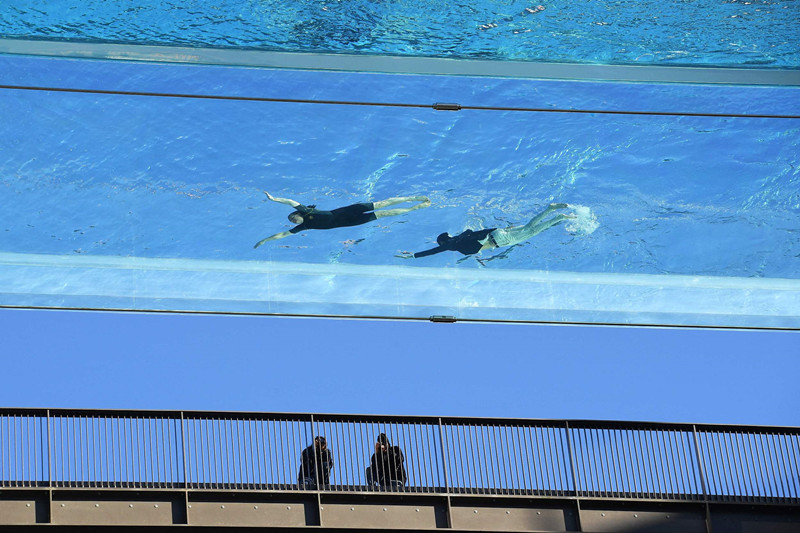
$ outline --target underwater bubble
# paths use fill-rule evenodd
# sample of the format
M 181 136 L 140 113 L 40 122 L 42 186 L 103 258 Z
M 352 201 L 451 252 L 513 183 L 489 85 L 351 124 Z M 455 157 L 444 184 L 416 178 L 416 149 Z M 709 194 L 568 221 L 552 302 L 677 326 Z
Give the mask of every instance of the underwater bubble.
M 570 213 L 577 217 L 567 221 L 565 227 L 566 231 L 572 234 L 583 235 L 587 235 L 592 233 L 600 226 L 595 215 L 588 206 L 570 205 L 568 207 L 573 211 Z

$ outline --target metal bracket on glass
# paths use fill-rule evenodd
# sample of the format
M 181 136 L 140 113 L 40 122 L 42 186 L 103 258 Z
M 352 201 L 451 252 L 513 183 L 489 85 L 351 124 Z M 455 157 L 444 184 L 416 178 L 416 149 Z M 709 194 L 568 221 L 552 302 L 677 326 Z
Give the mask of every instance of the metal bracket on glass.
M 434 110 L 447 111 L 461 111 L 461 105 L 457 103 L 434 103 L 432 107 Z
M 433 315 L 428 319 L 432 322 L 450 323 L 454 323 L 457 321 L 456 317 L 452 316 L 437 315 Z

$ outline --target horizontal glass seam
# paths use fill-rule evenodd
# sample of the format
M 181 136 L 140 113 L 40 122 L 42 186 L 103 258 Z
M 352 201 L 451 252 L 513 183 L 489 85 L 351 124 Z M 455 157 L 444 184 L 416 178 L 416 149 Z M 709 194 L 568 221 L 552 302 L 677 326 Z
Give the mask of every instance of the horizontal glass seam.
M 798 119 L 800 115 L 766 114 L 745 113 L 747 114 L 668 111 L 641 111 L 602 109 L 548 108 L 513 107 L 509 106 L 477 106 L 436 103 L 432 104 L 414 103 L 354 101 L 336 100 L 322 100 L 264 97 L 237 95 L 217 95 L 194 93 L 162 93 L 139 91 L 126 91 L 78 88 L 11 85 L 0 85 L 0 90 L 14 90 L 106 95 L 111 96 L 138 96 L 164 98 L 200 99 L 211 100 L 283 103 L 357 106 L 392 107 L 427 109 L 433 109 L 439 111 L 512 111 L 542 113 L 564 113 L 614 115 L 703 117 L 712 118 L 753 118 Z

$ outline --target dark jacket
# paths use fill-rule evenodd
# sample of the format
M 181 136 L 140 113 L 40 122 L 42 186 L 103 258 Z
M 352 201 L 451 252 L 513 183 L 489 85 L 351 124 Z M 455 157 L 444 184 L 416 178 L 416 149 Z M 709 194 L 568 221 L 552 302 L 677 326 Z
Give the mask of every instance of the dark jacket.
M 407 480 L 407 475 L 404 463 L 404 454 L 398 446 L 387 446 L 387 450 L 377 452 L 371 456 L 371 471 L 375 482 L 382 486 L 388 485 L 390 481 L 396 481 L 405 484 Z
M 322 449 L 316 448 L 316 464 L 315 466 L 314 453 L 315 447 L 313 444 L 302 451 L 300 463 L 301 463 L 298 475 L 298 481 L 301 486 L 304 482 L 305 478 L 311 478 L 315 480 L 315 484 L 326 485 L 330 484 L 330 473 L 333 467 L 333 460 L 329 449 L 325 449 L 323 453 Z

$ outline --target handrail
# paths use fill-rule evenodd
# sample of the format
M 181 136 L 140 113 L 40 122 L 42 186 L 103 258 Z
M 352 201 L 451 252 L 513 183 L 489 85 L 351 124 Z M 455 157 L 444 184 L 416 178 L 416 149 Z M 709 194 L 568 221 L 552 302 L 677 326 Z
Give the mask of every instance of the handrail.
M 388 420 L 403 421 L 434 422 L 441 420 L 445 423 L 489 423 L 515 425 L 563 426 L 568 421 L 571 427 L 592 428 L 603 428 L 614 427 L 634 429 L 643 429 L 654 428 L 691 430 L 695 427 L 701 431 L 725 431 L 748 430 L 800 434 L 800 426 L 777 426 L 773 425 L 671 422 L 582 419 L 563 419 L 459 416 L 413 415 L 321 413 L 244 411 L 173 410 L 153 409 L 121 409 L 9 407 L 0 407 L 0 416 L 9 415 L 36 415 L 45 416 L 49 413 L 54 415 L 97 416 L 134 416 L 174 418 L 180 419 L 181 415 L 188 417 L 201 417 L 212 418 L 220 416 L 231 419 L 269 419 L 274 418 L 308 420 L 312 417 L 331 421 L 342 420 L 384 421 Z
M 68 487 L 157 489 L 316 490 L 343 492 L 401 490 L 414 493 L 524 495 L 572 498 L 622 498 L 677 501 L 800 502 L 800 428 L 614 421 L 537 420 L 499 418 L 236 412 L 0 408 L 0 487 Z M 365 470 L 370 464 L 376 440 L 381 433 L 402 450 L 407 481 L 399 487 L 370 483 Z M 330 481 L 304 485 L 298 479 L 301 451 L 312 443 L 315 435 L 326 436 L 333 466 Z

